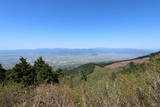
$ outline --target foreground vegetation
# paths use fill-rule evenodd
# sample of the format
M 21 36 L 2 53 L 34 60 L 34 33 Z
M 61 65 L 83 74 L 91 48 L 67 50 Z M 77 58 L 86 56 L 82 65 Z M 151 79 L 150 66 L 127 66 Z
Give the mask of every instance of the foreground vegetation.
M 131 63 L 124 68 L 112 69 L 108 69 L 98 66 L 95 67 L 93 72 L 87 75 L 84 72 L 86 71 L 81 71 L 75 76 L 66 75 L 60 76 L 64 73 L 59 73 L 50 69 L 46 69 L 50 66 L 45 67 L 42 69 L 39 65 L 41 58 L 36 61 L 35 65 L 27 68 L 31 69 L 32 68 L 35 73 L 33 77 L 34 81 L 33 83 L 27 79 L 21 79 L 27 76 L 20 76 L 18 80 L 14 78 L 10 79 L 7 78 L 11 76 L 11 71 L 13 72 L 17 70 L 16 68 L 19 67 L 19 64 L 14 67 L 13 70 L 9 71 L 8 72 L 1 67 L 1 71 L 5 72 L 5 74 L 1 72 L 1 77 L 7 76 L 0 80 L 4 82 L 0 87 L 0 106 L 31 107 L 31 106 L 38 107 L 159 107 L 160 105 L 160 59 L 154 56 L 150 56 L 150 61 L 144 64 L 137 64 Z M 37 74 L 40 71 L 44 73 Z M 52 71 L 50 72 L 46 74 L 47 71 Z M 31 82 L 26 82 L 26 80 L 29 81 Z M 20 66 L 22 62 L 21 60 Z M 42 64 L 46 64 L 45 62 Z M 37 69 L 40 67 L 41 69 Z

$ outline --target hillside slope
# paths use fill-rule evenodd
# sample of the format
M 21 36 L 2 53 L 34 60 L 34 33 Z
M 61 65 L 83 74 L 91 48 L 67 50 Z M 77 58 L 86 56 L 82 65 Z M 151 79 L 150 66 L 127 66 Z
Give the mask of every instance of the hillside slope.
M 133 59 L 124 61 L 114 62 L 110 64 L 105 66 L 105 68 L 113 69 L 116 68 L 121 68 L 122 66 L 122 68 L 126 66 L 131 63 L 140 64 L 142 64 L 148 62 L 151 56 L 152 57 L 153 56 L 159 58 L 160 56 L 160 52 L 156 52 L 158 53 L 153 53 L 149 55 L 140 57 Z
M 67 74 L 71 74 L 74 75 L 79 74 L 80 71 L 85 71 L 87 75 L 92 73 L 96 67 L 99 67 L 107 69 L 115 69 L 122 68 L 126 66 L 131 63 L 140 64 L 142 64 L 148 62 L 152 56 L 157 57 L 159 58 L 160 56 L 160 52 L 155 52 L 157 53 L 148 54 L 150 55 L 143 56 L 128 60 L 116 61 L 105 63 L 91 63 L 85 64 L 71 70 L 67 71 Z
M 126 67 L 111 69 L 106 68 L 95 64 L 87 64 L 77 68 L 74 72 L 81 70 L 94 71 L 87 75 L 87 81 L 81 79 L 80 75 L 75 75 L 75 77 L 67 75 L 61 78 L 59 84 L 44 84 L 32 87 L 22 87 L 21 84 L 9 84 L 5 86 L 0 85 L 0 106 L 5 107 L 6 105 L 10 107 L 10 106 L 21 107 L 30 107 L 34 106 L 39 107 L 39 106 L 48 107 L 160 107 L 160 60 L 159 53 L 154 54 L 147 56 L 139 58 L 133 60 L 144 60 L 145 58 L 149 58 L 148 62 L 143 64 L 130 64 Z M 120 62 L 125 62 L 124 60 Z M 109 64 L 105 66 L 112 65 Z M 113 64 L 118 62 L 114 62 Z

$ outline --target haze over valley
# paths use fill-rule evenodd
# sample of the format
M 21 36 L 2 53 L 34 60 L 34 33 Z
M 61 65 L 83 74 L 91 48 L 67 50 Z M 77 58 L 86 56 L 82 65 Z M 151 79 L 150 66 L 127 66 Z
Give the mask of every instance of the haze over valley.
M 95 63 L 106 62 L 122 60 L 130 59 L 135 58 L 139 56 L 142 56 L 156 51 L 158 50 L 140 49 L 126 49 L 120 48 L 122 49 L 116 48 L 100 48 L 82 49 L 76 49 L 58 48 L 54 48 L 52 49 L 44 49 L 20 50 L 1 50 L 0 53 L 0 62 L 5 68 L 9 68 L 13 67 L 16 63 L 18 63 L 19 58 L 22 56 L 26 58 L 27 58 L 28 62 L 32 64 L 33 64 L 36 59 L 41 56 L 45 59 L 46 62 L 55 67 L 70 68 L 76 67 L 80 65 L 93 62 Z

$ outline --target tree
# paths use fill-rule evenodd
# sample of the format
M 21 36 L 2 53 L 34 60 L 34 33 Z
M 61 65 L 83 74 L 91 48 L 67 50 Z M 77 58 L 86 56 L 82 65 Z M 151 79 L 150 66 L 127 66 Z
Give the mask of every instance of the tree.
M 87 76 L 83 70 L 79 73 L 81 73 L 81 80 L 87 81 Z
M 21 83 L 26 86 L 29 85 L 45 83 L 58 83 L 59 81 L 59 76 L 62 75 L 62 71 L 60 70 L 59 70 L 56 72 L 52 71 L 52 67 L 43 60 L 42 57 L 40 57 L 35 61 L 34 66 L 30 65 L 26 60 L 25 58 L 21 57 L 19 60 L 21 61 L 12 68 L 13 69 L 7 70 L 6 75 L 6 81 L 11 82 Z M 1 66 L 0 68 L 2 68 Z M 4 77 L 3 75 L 2 77 Z
M 60 68 L 56 70 L 56 74 L 57 73 L 59 77 L 64 77 L 65 75 L 65 74 L 62 69 L 61 70 Z
M 3 68 L 1 64 L 0 65 L 0 83 L 4 81 L 5 79 L 5 74 L 6 70 Z
M 8 79 L 14 82 L 21 83 L 25 85 L 30 85 L 34 83 L 33 79 L 34 80 L 35 73 L 31 65 L 27 62 L 25 58 L 21 57 L 19 60 L 21 61 L 17 64 L 15 66 L 11 71 L 8 78 L 10 78 Z
M 47 64 L 42 58 L 43 57 L 39 57 L 35 62 L 34 65 L 34 69 L 36 73 L 36 75 L 35 82 L 38 84 L 43 83 L 46 82 L 44 83 L 49 83 L 58 82 L 58 77 L 57 73 L 52 71 L 52 67 Z

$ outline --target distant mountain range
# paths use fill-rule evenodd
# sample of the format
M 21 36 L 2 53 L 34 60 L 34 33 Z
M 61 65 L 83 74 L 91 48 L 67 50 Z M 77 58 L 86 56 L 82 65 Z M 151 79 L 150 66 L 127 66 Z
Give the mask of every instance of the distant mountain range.
M 57 67 L 61 67 L 69 69 L 84 64 L 93 62 L 94 63 L 116 61 L 121 60 L 125 60 L 135 58 L 137 57 L 146 55 L 160 50 L 142 49 L 134 49 L 116 48 L 101 48 L 83 49 L 71 49 L 59 48 L 55 48 L 53 49 L 38 49 L 12 50 L 0 50 L 0 65 L 1 63 L 4 67 L 9 68 L 18 63 L 18 59 L 22 56 L 28 59 L 28 63 L 29 61 L 31 64 L 40 56 L 41 56 L 51 65 Z

